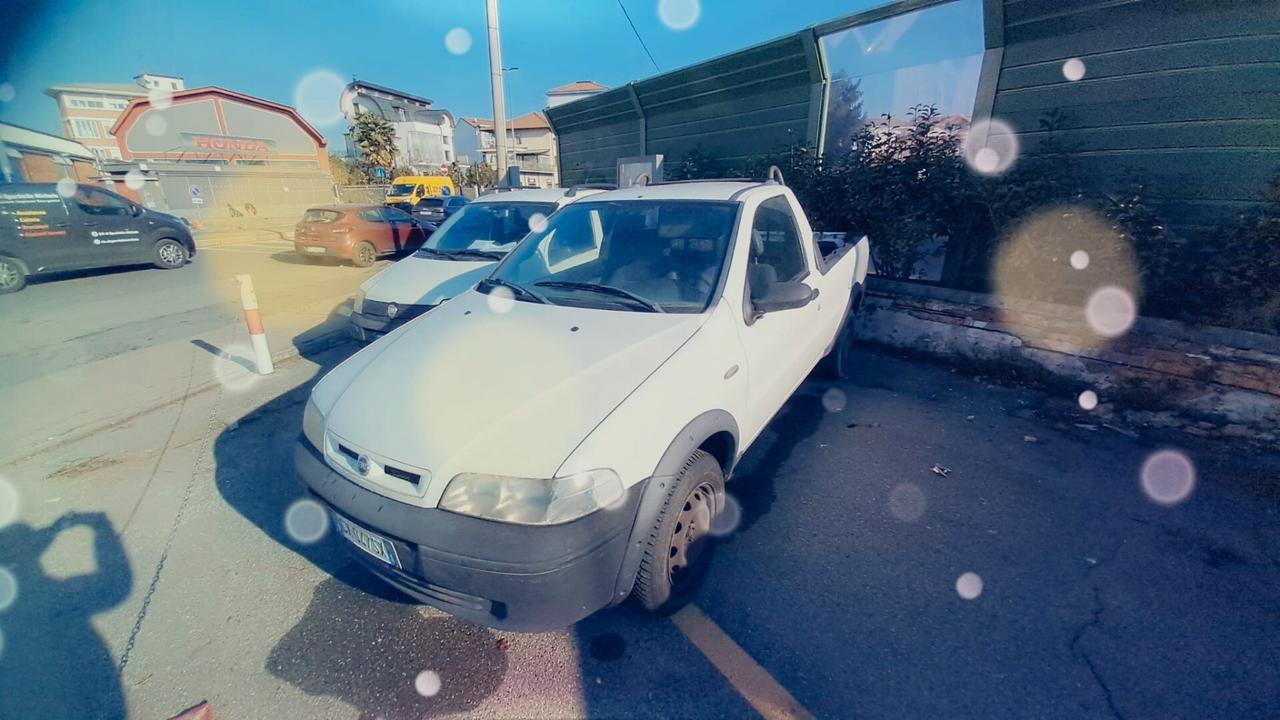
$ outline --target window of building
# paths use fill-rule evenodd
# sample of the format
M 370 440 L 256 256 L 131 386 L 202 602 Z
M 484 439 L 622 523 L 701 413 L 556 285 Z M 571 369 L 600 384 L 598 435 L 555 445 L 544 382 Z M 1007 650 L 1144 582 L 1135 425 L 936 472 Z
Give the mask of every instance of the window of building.
M 893 123 L 904 123 L 911 108 L 920 105 L 935 105 L 945 124 L 967 128 L 973 112 L 985 44 L 982 0 L 956 0 L 828 34 L 820 38 L 821 50 L 830 74 L 824 151 L 850 147 L 850 141 L 868 122 L 881 121 L 889 114 Z
M 108 100 L 107 105 L 110 109 L 117 110 L 122 110 L 126 109 L 128 104 L 126 101 L 118 100 Z
M 105 108 L 103 100 L 99 99 L 74 96 L 67 96 L 66 106 L 74 108 L 97 109 Z
M 95 119 L 72 118 L 70 121 L 71 125 L 72 133 L 75 138 L 102 138 L 100 121 Z
M 170 84 L 170 89 L 174 90 L 178 90 L 178 86 L 176 81 L 171 81 Z

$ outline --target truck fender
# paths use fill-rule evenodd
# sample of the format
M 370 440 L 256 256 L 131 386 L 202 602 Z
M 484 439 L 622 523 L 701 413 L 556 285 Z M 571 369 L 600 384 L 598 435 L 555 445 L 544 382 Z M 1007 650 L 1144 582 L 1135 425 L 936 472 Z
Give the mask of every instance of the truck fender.
M 843 317 L 843 321 L 837 328 L 836 334 L 831 338 L 824 352 L 824 357 L 830 354 L 834 348 L 842 330 L 851 320 L 854 313 L 860 308 L 863 298 L 864 292 L 863 283 L 855 282 L 854 286 L 850 293 Z
M 736 420 L 727 411 L 716 409 L 699 414 L 677 434 L 657 464 L 651 477 L 646 480 L 628 541 L 628 545 L 615 583 L 613 604 L 621 603 L 631 593 L 640 565 L 649 533 L 663 506 L 665 494 L 687 460 L 705 441 L 718 433 L 727 432 L 733 437 L 732 447 L 727 454 L 727 460 L 721 459 L 726 481 L 729 476 L 736 458 L 739 436 Z M 723 498 L 717 498 L 718 503 L 723 503 Z

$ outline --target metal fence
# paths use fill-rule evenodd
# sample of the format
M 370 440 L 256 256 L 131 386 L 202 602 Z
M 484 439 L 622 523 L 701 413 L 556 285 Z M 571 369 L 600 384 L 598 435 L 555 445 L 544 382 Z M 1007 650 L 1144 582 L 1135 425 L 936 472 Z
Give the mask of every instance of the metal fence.
M 380 185 L 353 185 L 336 187 L 337 202 L 347 204 L 382 204 L 390 185 L 382 184 Z

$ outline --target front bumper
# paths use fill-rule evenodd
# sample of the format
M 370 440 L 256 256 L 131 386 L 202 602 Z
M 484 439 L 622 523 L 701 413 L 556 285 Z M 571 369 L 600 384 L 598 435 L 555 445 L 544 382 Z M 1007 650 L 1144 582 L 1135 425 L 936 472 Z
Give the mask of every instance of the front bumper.
M 475 623 L 505 630 L 542 631 L 566 627 L 610 604 L 645 482 L 634 485 L 620 506 L 592 513 L 573 522 L 552 526 L 524 526 L 469 517 L 434 508 L 418 508 L 366 490 L 333 471 L 315 448 L 300 438 L 294 449 L 296 472 L 316 496 L 332 510 L 391 540 L 404 568 L 397 570 L 349 544 L 352 554 L 385 581 L 418 600 Z
M 350 317 L 351 322 L 348 326 L 348 330 L 351 337 L 361 343 L 367 343 L 376 340 L 395 329 L 408 320 L 404 318 L 393 319 L 353 312 Z

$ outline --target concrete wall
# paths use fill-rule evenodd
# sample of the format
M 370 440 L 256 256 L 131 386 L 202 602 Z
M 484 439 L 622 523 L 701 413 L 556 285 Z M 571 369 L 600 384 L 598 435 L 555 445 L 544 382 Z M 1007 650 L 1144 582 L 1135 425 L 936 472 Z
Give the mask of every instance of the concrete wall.
M 1128 413 L 1139 421 L 1184 426 L 1199 434 L 1234 434 L 1274 440 L 1280 427 L 1280 337 L 1212 327 L 1193 327 L 1173 321 L 1139 318 L 1127 334 L 1109 341 L 1098 338 L 1081 343 L 1082 309 L 1027 301 L 1006 301 L 987 295 L 872 277 L 864 305 L 855 322 L 859 337 L 873 343 L 967 361 L 994 371 L 1017 370 L 1061 386 L 1065 397 L 1073 400 L 1082 390 L 1094 390 L 1100 399 L 1099 418 Z

